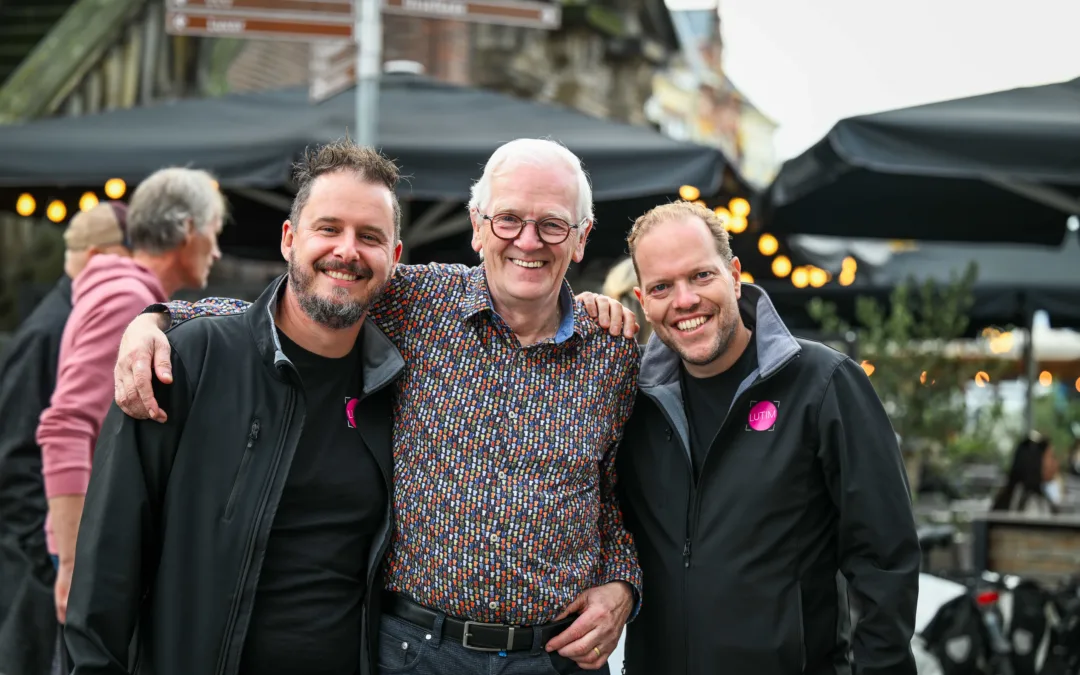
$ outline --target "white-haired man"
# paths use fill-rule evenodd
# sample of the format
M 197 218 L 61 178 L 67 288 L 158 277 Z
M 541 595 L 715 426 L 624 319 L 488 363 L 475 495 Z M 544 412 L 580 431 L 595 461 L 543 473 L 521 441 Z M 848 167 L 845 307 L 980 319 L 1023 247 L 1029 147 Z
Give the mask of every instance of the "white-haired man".
M 57 383 L 49 407 L 42 413 L 35 437 L 42 450 L 42 469 L 49 510 L 46 528 L 50 554 L 56 557 L 57 573 L 55 596 L 58 621 L 64 623 L 79 525 L 90 475 L 92 452 L 114 392 L 108 377 L 126 324 L 150 303 L 164 301 L 179 289 L 205 287 L 211 266 L 220 256 L 217 240 L 225 212 L 224 201 L 212 177 L 207 172 L 182 168 L 166 168 L 145 179 L 133 193 L 127 214 L 127 235 L 132 257 L 104 253 L 91 258 L 72 285 L 73 308 L 64 329 L 60 347 Z
M 468 672 L 535 674 L 603 670 L 638 597 L 640 576 L 632 541 L 623 526 L 614 491 L 614 453 L 633 404 L 638 354 L 633 340 L 607 334 L 575 303 L 564 275 L 571 261 L 581 261 L 593 217 L 590 185 L 577 157 L 553 141 L 521 139 L 502 146 L 492 155 L 471 194 L 472 245 L 484 262 L 479 266 L 401 266 L 370 315 L 402 352 L 407 367 L 397 386 L 394 432 L 394 536 L 387 556 L 378 661 L 382 673 L 454 674 Z M 129 414 L 164 420 L 149 387 L 149 363 L 166 382 L 169 350 L 153 316 L 133 324 L 117 365 L 119 402 Z M 174 324 L 193 315 L 239 311 L 243 303 L 215 300 L 193 306 L 169 305 Z

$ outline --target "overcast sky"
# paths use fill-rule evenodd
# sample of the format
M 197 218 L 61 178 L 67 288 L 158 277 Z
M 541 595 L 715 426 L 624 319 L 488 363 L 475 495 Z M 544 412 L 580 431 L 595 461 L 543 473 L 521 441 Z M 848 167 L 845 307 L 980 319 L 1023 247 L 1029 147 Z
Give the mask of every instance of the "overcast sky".
M 781 125 L 774 139 L 780 160 L 799 154 L 827 132 L 835 121 L 848 116 L 1016 87 L 1080 78 L 1080 0 L 720 0 L 719 8 L 725 49 L 724 64 L 728 76 L 751 101 Z

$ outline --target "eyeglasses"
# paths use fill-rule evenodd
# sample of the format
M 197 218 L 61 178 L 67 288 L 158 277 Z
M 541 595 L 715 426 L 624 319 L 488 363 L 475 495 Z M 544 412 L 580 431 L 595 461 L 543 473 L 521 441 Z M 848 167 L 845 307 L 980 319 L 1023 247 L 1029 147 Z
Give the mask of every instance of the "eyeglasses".
M 580 227 L 587 220 L 585 219 L 576 224 L 570 224 L 560 218 L 547 218 L 539 221 L 524 219 L 509 213 L 503 213 L 492 216 L 481 214 L 482 219 L 490 221 L 493 234 L 500 239 L 511 241 L 519 237 L 526 223 L 534 223 L 539 238 L 546 244 L 555 245 L 562 243 L 568 238 L 571 231 Z

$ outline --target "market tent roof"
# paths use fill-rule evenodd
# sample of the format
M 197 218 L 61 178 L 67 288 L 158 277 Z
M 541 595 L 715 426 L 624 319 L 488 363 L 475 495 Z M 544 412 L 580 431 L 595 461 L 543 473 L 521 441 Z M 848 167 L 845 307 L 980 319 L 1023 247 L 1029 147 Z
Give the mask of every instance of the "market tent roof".
M 1080 78 L 1068 82 L 1004 91 L 840 120 L 824 138 L 801 155 L 785 163 L 765 195 L 757 228 L 777 234 L 805 234 L 934 240 L 1060 243 L 1065 234 L 1067 217 L 1080 212 Z
M 340 138 L 355 128 L 355 96 L 352 89 L 319 104 L 310 103 L 306 87 L 193 99 L 80 117 L 47 119 L 17 126 L 0 127 L 0 186 L 61 185 L 98 185 L 115 176 L 133 184 L 164 165 L 189 165 L 212 170 L 225 188 L 275 188 L 286 184 L 291 164 L 308 145 Z M 486 91 L 442 83 L 414 75 L 384 75 L 380 95 L 379 144 L 403 169 L 402 196 L 416 199 L 467 200 L 470 180 L 478 176 L 486 159 L 498 145 L 518 137 L 545 137 L 560 141 L 580 156 L 593 181 L 596 201 L 675 193 L 682 184 L 692 184 L 708 195 L 719 188 L 726 163 L 717 149 L 670 139 L 647 127 L 628 125 L 595 118 L 561 106 L 533 102 Z
M 841 317 L 854 323 L 856 297 L 866 295 L 886 302 L 893 288 L 909 279 L 919 282 L 932 281 L 941 284 L 960 277 L 971 261 L 978 267 L 973 291 L 974 303 L 969 313 L 972 331 L 988 325 L 1025 325 L 1034 311 L 1043 310 L 1049 314 L 1051 324 L 1058 327 L 1080 328 L 1080 241 L 1070 236 L 1060 248 L 1019 244 L 1010 245 L 981 243 L 951 244 L 936 242 L 906 242 L 901 248 L 884 242 L 850 241 L 834 237 L 791 237 L 788 243 L 797 264 L 810 264 L 834 272 L 834 280 L 821 288 L 794 288 L 789 279 L 761 281 L 786 319 L 799 326 L 813 325 L 806 311 L 807 301 L 815 296 L 835 303 Z M 853 255 L 858 262 L 855 284 L 845 287 L 835 281 L 843 257 Z

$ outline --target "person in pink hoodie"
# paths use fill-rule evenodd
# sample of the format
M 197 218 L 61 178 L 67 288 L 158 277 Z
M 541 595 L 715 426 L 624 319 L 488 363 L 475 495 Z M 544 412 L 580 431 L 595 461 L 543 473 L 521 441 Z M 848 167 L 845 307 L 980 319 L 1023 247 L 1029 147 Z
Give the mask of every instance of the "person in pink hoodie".
M 128 212 L 128 234 L 132 257 L 102 254 L 91 259 L 72 287 L 73 310 L 66 324 L 60 346 L 57 383 L 48 408 L 41 414 L 36 437 L 42 452 L 42 469 L 49 511 L 46 529 L 49 550 L 57 567 L 55 598 L 58 621 L 64 623 L 80 519 L 91 470 L 92 451 L 114 395 L 112 372 L 125 326 L 148 305 L 168 300 L 173 293 L 186 288 L 205 288 L 211 267 L 220 256 L 217 240 L 225 214 L 225 202 L 211 174 L 186 168 L 167 168 L 154 173 L 139 185 L 132 195 Z

